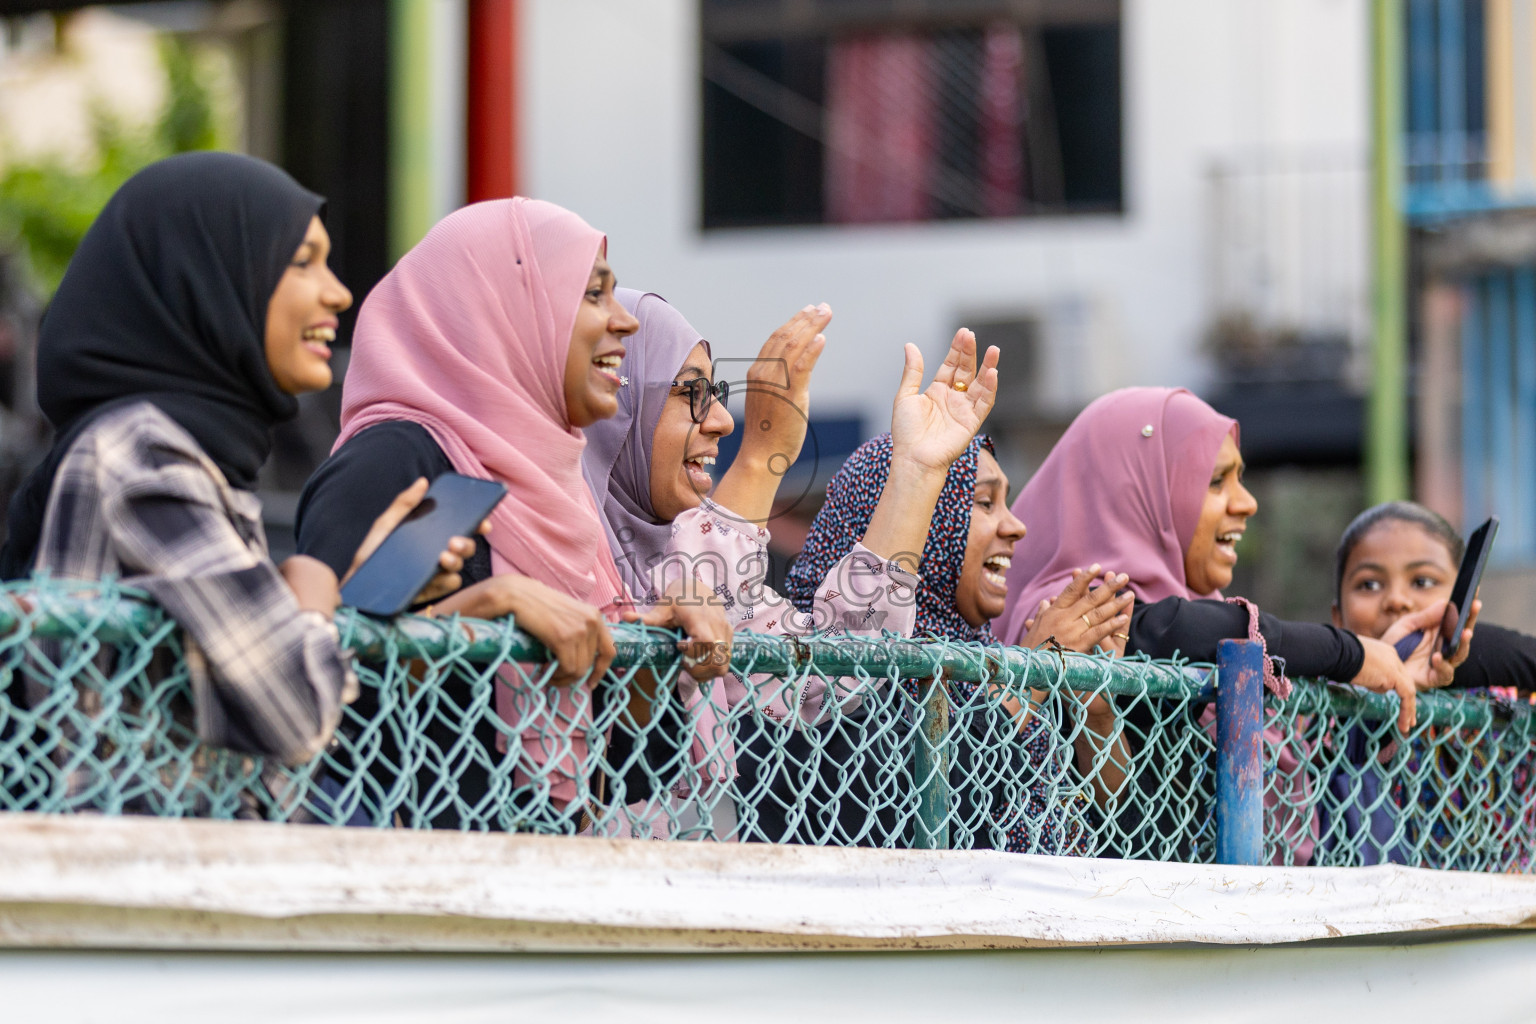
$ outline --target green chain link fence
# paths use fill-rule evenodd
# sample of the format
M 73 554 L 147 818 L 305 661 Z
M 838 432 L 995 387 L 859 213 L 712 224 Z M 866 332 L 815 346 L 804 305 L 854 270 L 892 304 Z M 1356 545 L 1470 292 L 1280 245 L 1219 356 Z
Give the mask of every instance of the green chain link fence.
M 0 589 L 0 810 L 123 813 L 400 827 L 927 848 L 977 848 L 1203 862 L 1217 859 L 1215 676 L 1210 666 L 923 640 L 786 638 L 737 633 L 731 668 L 745 686 L 732 703 L 723 682 L 681 688 L 673 636 L 638 626 L 615 627 L 619 658 L 595 686 L 550 687 L 541 648 L 506 622 L 404 618 L 387 624 L 344 610 L 336 616 L 343 643 L 355 653 L 362 690 L 328 747 L 307 765 L 285 766 L 202 745 L 192 729 L 190 684 L 175 624 L 139 595 L 109 583 L 91 591 L 37 580 Z M 1395 733 L 1396 700 L 1332 684 L 1301 681 L 1288 701 L 1267 700 L 1265 711 L 1263 853 L 1269 862 L 1356 865 L 1384 862 L 1476 870 L 1529 870 L 1536 823 L 1531 773 L 1536 754 L 1531 707 L 1444 693 L 1421 696 L 1418 728 L 1405 741 Z M 816 678 L 827 680 L 834 696 L 824 720 L 811 725 L 779 715 Z

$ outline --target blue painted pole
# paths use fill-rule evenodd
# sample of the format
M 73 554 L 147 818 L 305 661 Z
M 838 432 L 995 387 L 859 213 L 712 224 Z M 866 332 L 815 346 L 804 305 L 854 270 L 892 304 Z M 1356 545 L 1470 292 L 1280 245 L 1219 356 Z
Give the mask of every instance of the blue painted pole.
M 1434 0 L 1407 0 L 1407 108 L 1405 112 L 1407 178 L 1414 183 L 1440 184 L 1439 157 L 1438 67 L 1434 29 Z M 1401 17 L 1398 13 L 1389 10 L 1388 17 Z
M 1217 656 L 1217 862 L 1226 864 L 1257 865 L 1264 863 L 1262 726 L 1263 722 L 1263 650 L 1257 642 L 1229 639 L 1218 642 Z

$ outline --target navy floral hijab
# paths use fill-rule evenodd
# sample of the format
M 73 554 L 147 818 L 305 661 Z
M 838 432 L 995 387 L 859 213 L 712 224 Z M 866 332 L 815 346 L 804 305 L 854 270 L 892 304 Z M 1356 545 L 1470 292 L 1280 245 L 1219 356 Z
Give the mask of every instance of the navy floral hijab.
M 952 465 L 939 497 L 918 570 L 922 582 L 918 590 L 915 634 L 970 641 L 992 641 L 990 623 L 974 628 L 955 609 L 955 598 L 968 542 L 980 449 L 995 453 L 990 437 L 977 435 Z M 888 477 L 893 446 L 888 432 L 862 444 L 847 460 L 828 484 L 825 503 L 814 519 L 802 551 L 787 576 L 785 593 L 799 609 L 809 613 L 817 590 L 834 567 L 863 538 Z

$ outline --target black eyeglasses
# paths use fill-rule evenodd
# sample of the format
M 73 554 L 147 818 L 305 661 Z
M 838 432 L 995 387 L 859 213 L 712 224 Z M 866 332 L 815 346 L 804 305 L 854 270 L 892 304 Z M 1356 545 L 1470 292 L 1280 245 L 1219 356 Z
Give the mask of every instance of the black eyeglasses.
M 690 412 L 692 420 L 695 424 L 703 424 L 714 401 L 727 402 L 730 392 L 730 383 L 724 380 L 712 383 L 706 377 L 700 376 L 684 380 L 676 380 L 672 382 L 671 387 L 686 390 L 690 401 Z

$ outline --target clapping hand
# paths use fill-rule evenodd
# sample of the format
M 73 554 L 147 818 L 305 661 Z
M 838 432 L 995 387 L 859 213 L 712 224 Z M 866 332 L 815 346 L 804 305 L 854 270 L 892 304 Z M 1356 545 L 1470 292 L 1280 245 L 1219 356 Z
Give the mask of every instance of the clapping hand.
M 945 473 L 979 430 L 995 403 L 998 382 L 997 367 L 999 349 L 990 346 L 978 368 L 976 339 L 972 330 L 961 328 L 954 337 L 949 352 L 926 390 L 920 389 L 925 366 L 917 346 L 906 344 L 903 376 L 893 405 L 892 426 L 893 454 L 923 468 Z
M 1089 654 L 1097 647 L 1116 654 L 1124 653 L 1134 596 L 1126 587 L 1130 579 L 1125 574 L 1103 573 L 1101 586 L 1092 586 L 1102 568 L 1096 564 L 1086 570 L 1074 569 L 1071 580 L 1054 601 L 1042 600 L 1035 616 L 1026 620 L 1026 634 L 1020 646 L 1040 647 L 1053 637 L 1063 649 Z
M 1026 635 L 1020 642 L 1021 646 L 1038 648 L 1052 640 L 1066 650 L 1089 654 L 1096 648 L 1117 656 L 1124 655 L 1135 595 L 1127 589 L 1128 575 L 1104 571 L 1101 586 L 1092 586 L 1103 568 L 1095 563 L 1088 570 L 1074 569 L 1071 580 L 1054 601 L 1042 599 L 1035 616 L 1025 621 Z M 1084 705 L 1090 728 L 1100 735 L 1109 735 L 1114 726 L 1114 710 L 1105 693 L 1093 691 L 1074 694 Z

